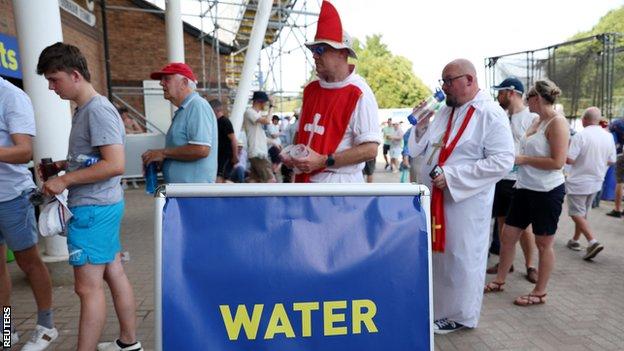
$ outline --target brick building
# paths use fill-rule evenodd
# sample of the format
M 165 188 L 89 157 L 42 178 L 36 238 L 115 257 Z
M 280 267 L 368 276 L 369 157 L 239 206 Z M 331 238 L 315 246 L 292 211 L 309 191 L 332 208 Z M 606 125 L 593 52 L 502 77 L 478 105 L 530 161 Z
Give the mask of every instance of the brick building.
M 141 113 L 145 113 L 142 89 L 144 80 L 149 80 L 149 73 L 162 67 L 167 63 L 165 22 L 163 13 L 139 11 L 135 10 L 161 10 L 150 3 L 142 0 L 108 0 L 106 10 L 109 53 L 109 62 L 112 91 Z M 99 2 L 84 0 L 72 1 L 96 19 L 93 26 L 61 6 L 61 19 L 64 42 L 77 46 L 86 56 L 92 76 L 92 82 L 97 91 L 103 95 L 108 95 L 107 88 L 102 14 Z M 198 88 L 204 88 L 202 77 L 202 54 L 199 29 L 184 23 L 185 60 L 192 68 L 200 81 Z M 0 40 L 17 36 L 13 15 L 12 0 L 0 0 Z M 213 37 L 204 36 L 204 50 L 207 76 L 206 88 L 216 87 L 218 83 L 216 68 L 207 66 L 215 62 L 213 45 Z M 222 92 L 224 101 L 229 91 L 225 82 L 225 62 L 233 48 L 221 42 L 220 49 Z M 5 75 L 0 70 L 0 75 L 21 86 L 21 80 L 14 75 Z

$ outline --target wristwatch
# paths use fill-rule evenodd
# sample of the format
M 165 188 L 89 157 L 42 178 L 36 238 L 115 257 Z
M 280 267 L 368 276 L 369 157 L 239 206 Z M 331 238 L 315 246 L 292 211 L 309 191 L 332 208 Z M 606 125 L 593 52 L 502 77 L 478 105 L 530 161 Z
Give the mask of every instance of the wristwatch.
M 334 166 L 335 162 L 335 158 L 334 160 L 333 154 L 329 154 L 327 157 L 327 158 L 325 163 L 326 167 L 330 167 Z

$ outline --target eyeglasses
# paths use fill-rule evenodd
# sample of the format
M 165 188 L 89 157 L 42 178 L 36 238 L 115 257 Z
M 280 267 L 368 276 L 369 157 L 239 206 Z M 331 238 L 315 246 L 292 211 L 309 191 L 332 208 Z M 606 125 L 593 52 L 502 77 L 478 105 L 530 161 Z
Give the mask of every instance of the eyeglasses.
M 535 92 L 531 92 L 529 93 L 528 93 L 526 97 L 526 101 L 527 101 L 531 98 L 535 97 L 539 94 Z
M 312 53 L 317 55 L 318 56 L 322 56 L 325 52 L 327 49 L 328 48 L 324 45 L 316 45 L 312 47 L 309 49 L 313 52 Z
M 455 77 L 449 78 L 443 78 L 438 80 L 438 81 L 441 86 L 448 85 L 446 86 L 451 86 L 454 80 L 458 79 L 465 76 L 468 76 L 468 74 L 463 74 Z

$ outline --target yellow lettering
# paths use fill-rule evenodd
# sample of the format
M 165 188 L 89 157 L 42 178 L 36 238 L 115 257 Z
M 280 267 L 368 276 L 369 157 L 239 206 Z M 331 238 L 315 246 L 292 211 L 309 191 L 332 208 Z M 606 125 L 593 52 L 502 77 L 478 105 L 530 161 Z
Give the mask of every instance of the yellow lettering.
M 0 60 L 3 67 L 8 67 L 8 64 L 6 58 L 6 50 L 3 42 L 0 42 Z
M 291 338 L 295 337 L 294 331 L 284 308 L 284 304 L 279 303 L 275 305 L 275 306 L 271 315 L 265 334 L 264 339 L 272 339 L 274 335 L 280 333 L 285 334 L 287 338 Z
M 302 337 L 311 337 L 311 311 L 319 309 L 319 302 L 303 302 L 301 303 L 293 303 L 293 311 L 301 311 L 302 327 Z
M 13 50 L 9 50 L 7 55 L 9 63 L 8 65 L 8 69 L 15 71 L 16 71 L 18 67 L 18 63 L 16 57 L 16 52 Z
M 343 301 L 328 301 L 323 303 L 324 332 L 324 335 L 328 336 L 339 335 L 347 335 L 347 327 L 334 327 L 335 322 L 345 322 L 345 313 L 334 313 L 334 309 L 345 309 L 347 305 L 347 301 L 341 300 Z
M 352 329 L 353 334 L 361 334 L 361 323 L 364 323 L 369 333 L 374 333 L 379 332 L 373 320 L 377 310 L 375 303 L 371 300 L 365 299 L 367 300 L 352 300 Z M 366 309 L 366 312 L 363 312 L 363 309 Z
M 248 340 L 255 340 L 256 337 L 263 308 L 263 304 L 255 304 L 253 310 L 252 316 L 250 319 L 247 309 L 245 305 L 238 305 L 234 318 L 232 319 L 230 308 L 228 305 L 221 305 L 219 306 L 227 333 L 230 340 L 237 340 L 240 332 L 241 326 L 243 327 Z

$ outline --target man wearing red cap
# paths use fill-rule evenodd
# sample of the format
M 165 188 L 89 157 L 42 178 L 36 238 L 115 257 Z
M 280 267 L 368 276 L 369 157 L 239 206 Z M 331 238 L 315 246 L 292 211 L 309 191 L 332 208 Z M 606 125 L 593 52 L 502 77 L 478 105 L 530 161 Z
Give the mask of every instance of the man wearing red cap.
M 348 64 L 348 57 L 356 58 L 349 35 L 344 31 L 337 10 L 327 1 L 323 1 L 320 13 L 315 40 L 305 45 L 312 51 L 317 73 L 319 79 L 308 84 L 304 90 L 300 122 L 296 143 L 308 146 L 308 156 L 302 158 L 285 160 L 287 166 L 293 166 L 301 172 L 296 178 L 296 182 L 330 182 L 334 183 L 357 182 L 364 182 L 362 171 L 365 161 L 375 158 L 380 140 L 380 132 L 377 113 L 378 107 L 372 91 L 363 78 L 356 74 L 353 65 Z
M 208 102 L 195 92 L 196 84 L 196 79 L 190 67 L 183 63 L 170 63 L 161 70 L 151 74 L 150 78 L 159 80 L 164 92 L 164 97 L 178 108 L 174 114 L 172 122 L 166 136 L 165 148 L 146 151 L 142 156 L 144 166 L 156 161 L 161 164 L 164 178 L 166 183 L 214 183 L 216 179 L 218 146 L 216 118 L 213 111 Z

